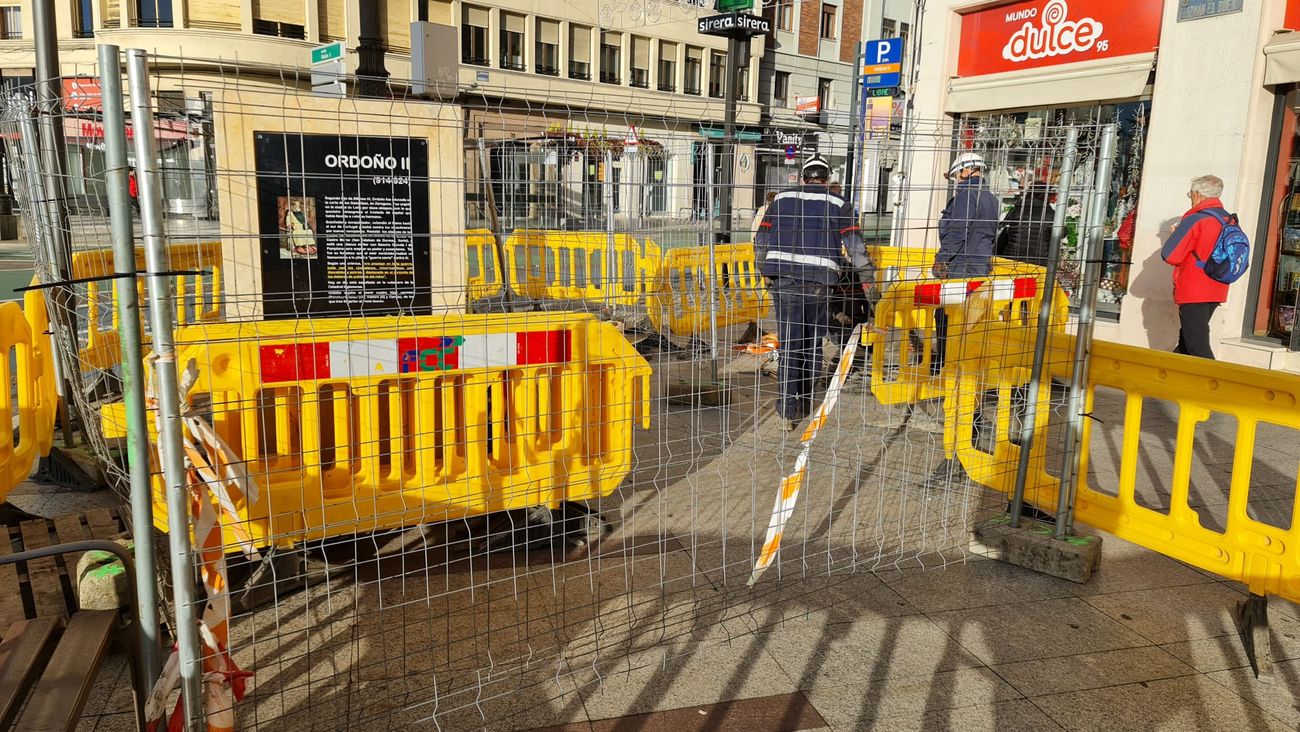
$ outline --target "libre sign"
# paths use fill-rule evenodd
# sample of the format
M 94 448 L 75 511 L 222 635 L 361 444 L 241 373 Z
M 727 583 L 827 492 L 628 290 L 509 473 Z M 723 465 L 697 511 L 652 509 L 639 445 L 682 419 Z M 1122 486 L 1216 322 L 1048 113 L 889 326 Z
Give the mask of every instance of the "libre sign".
M 1136 2 L 1129 0 L 1021 0 L 1010 4 L 972 12 L 962 16 L 958 75 L 965 77 L 1150 52 L 1158 47 L 1163 3 L 1155 0 Z

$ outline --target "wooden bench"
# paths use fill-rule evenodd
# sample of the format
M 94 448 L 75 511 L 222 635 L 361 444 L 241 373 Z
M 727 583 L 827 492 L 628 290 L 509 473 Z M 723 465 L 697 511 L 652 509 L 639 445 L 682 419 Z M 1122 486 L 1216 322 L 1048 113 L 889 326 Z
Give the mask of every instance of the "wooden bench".
M 0 541 L 0 650 L 0 731 L 10 729 L 36 732 L 76 730 L 98 673 L 112 646 L 117 645 L 129 655 L 137 724 L 142 724 L 143 703 L 134 611 L 126 624 L 119 610 L 77 611 L 75 564 L 84 551 L 110 551 L 123 560 L 129 585 L 134 583 L 134 570 L 129 553 L 116 543 L 105 541 L 118 523 L 103 514 L 30 520 L 9 527 L 9 541 Z M 50 546 L 52 534 L 65 543 Z M 88 533 L 100 540 L 82 540 Z M 16 546 L 23 551 L 10 553 Z M 83 519 L 90 528 L 80 526 Z
M 98 672 L 118 631 L 119 612 L 111 611 L 76 612 L 66 623 L 60 618 L 44 616 L 11 624 L 0 644 L 0 729 L 13 729 L 28 732 L 48 732 L 76 729 Z

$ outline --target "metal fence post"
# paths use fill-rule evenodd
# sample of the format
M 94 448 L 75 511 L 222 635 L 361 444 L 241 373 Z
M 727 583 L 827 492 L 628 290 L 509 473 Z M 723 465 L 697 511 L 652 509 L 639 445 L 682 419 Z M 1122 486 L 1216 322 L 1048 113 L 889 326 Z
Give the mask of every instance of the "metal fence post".
M 1084 406 L 1091 362 L 1097 299 L 1102 268 L 1101 256 L 1104 242 L 1104 228 L 1117 135 L 1116 125 L 1112 123 L 1102 128 L 1089 226 L 1085 232 L 1080 313 L 1075 346 L 1074 364 L 1067 410 L 1067 430 L 1063 453 L 1054 537 L 1063 540 L 1072 529 L 1074 500 L 1080 475 L 1085 414 Z
M 604 173 L 603 180 L 606 238 L 606 274 L 604 286 L 606 309 L 612 309 L 614 305 L 615 292 L 614 288 L 618 285 L 620 278 L 615 229 L 615 208 L 616 196 L 613 169 L 613 153 L 605 152 L 603 159 Z
M 1057 288 L 1057 274 L 1062 240 L 1065 236 L 1068 203 L 1077 153 L 1079 131 L 1075 126 L 1068 129 L 1057 192 L 1057 200 L 1046 267 L 1044 288 L 1037 318 L 1037 326 L 1031 375 L 1026 398 L 1027 410 L 1021 421 L 1020 445 L 1012 503 L 1010 526 L 1020 526 L 1021 513 L 1036 428 L 1037 406 L 1042 388 L 1046 350 Z
M 193 551 L 190 542 L 188 495 L 182 445 L 181 410 L 173 327 L 176 303 L 168 269 L 162 202 L 162 188 L 154 135 L 147 52 L 131 48 L 127 52 L 132 121 L 135 131 L 134 140 L 148 289 L 148 300 L 154 358 L 154 384 L 158 407 L 158 444 L 166 489 L 170 554 L 186 729 L 197 731 L 202 723 L 201 686 L 201 649 L 199 643 L 195 599 Z
M 160 641 L 155 556 L 154 551 L 150 456 L 144 388 L 140 312 L 138 300 L 132 215 L 129 192 L 127 144 L 119 46 L 100 44 L 98 58 L 103 104 L 105 139 L 106 189 L 108 197 L 116 279 L 115 286 L 121 348 L 121 371 L 127 422 L 127 448 L 133 533 L 135 537 L 135 565 L 140 576 L 135 585 L 140 628 L 139 635 L 143 689 L 149 689 L 160 672 Z
M 708 272 L 707 277 L 710 339 L 711 378 L 715 383 L 718 378 L 718 351 L 719 331 L 718 320 L 719 310 L 718 273 L 717 269 L 714 207 L 717 201 L 717 185 L 709 185 L 707 189 L 707 203 L 709 212 L 707 231 L 708 261 Z M 716 170 L 716 146 L 708 143 L 706 155 L 706 165 L 711 178 Z
M 34 169 L 37 175 L 43 177 L 43 203 L 47 216 L 47 248 L 50 258 L 49 265 L 61 284 L 73 278 L 71 259 L 70 236 L 66 194 L 67 151 L 63 129 L 61 69 L 59 59 L 54 4 L 52 0 L 37 0 L 32 4 L 36 59 L 36 99 L 38 110 L 40 167 Z M 75 297 L 65 284 L 51 288 L 47 302 L 52 313 L 51 323 L 57 324 L 63 338 L 71 339 L 73 353 L 77 352 L 78 331 L 73 313 L 76 309 Z M 72 448 L 75 442 L 71 418 L 75 410 L 72 394 L 80 380 L 74 359 L 59 371 L 58 378 L 62 393 L 57 407 L 65 447 Z

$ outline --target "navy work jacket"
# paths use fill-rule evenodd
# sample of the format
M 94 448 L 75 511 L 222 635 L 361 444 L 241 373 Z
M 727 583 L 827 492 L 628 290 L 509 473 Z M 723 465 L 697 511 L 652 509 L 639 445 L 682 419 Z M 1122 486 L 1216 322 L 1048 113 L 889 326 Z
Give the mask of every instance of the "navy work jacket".
M 980 175 L 957 183 L 954 195 L 942 212 L 939 222 L 940 247 L 935 259 L 936 269 L 942 264 L 946 269 L 944 276 L 954 278 L 967 278 L 987 276 L 990 272 L 1000 217 L 1000 203 L 984 183 Z
M 756 236 L 755 251 L 760 270 L 764 276 L 775 279 L 786 278 L 814 284 L 830 285 L 839 282 L 841 269 L 849 263 L 860 271 L 871 268 L 851 205 L 843 198 L 834 194 L 824 185 L 804 185 L 794 189 L 780 193 L 769 206 Z

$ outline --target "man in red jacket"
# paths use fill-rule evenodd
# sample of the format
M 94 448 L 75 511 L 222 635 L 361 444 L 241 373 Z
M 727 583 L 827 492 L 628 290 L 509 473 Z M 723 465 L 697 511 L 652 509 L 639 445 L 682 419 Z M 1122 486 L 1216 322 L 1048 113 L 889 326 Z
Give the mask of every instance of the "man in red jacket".
M 1220 199 L 1224 186 L 1223 181 L 1215 176 L 1207 175 L 1192 179 L 1188 195 L 1192 205 L 1165 243 L 1161 253 L 1164 261 L 1174 266 L 1173 279 L 1175 302 L 1179 308 L 1181 327 L 1176 353 L 1211 359 L 1215 358 L 1211 345 L 1209 321 L 1217 307 L 1227 299 L 1229 286 L 1209 278 L 1198 264 L 1209 259 L 1223 227 L 1210 212 L 1218 213 L 1225 221 L 1230 215 L 1224 208 Z

